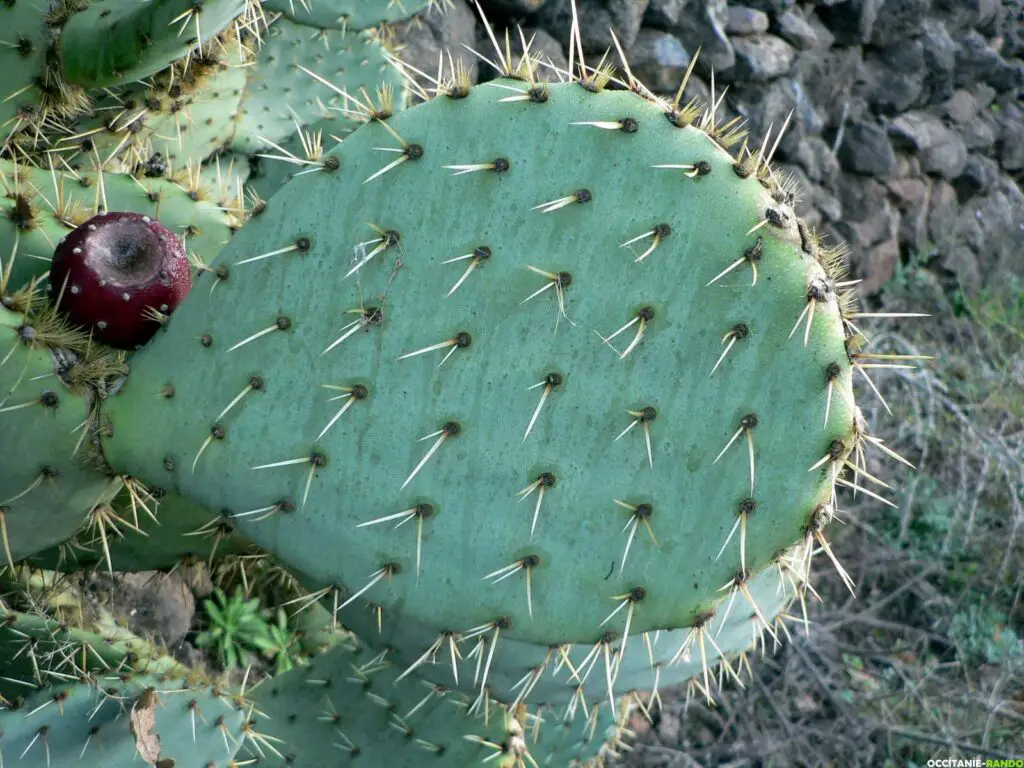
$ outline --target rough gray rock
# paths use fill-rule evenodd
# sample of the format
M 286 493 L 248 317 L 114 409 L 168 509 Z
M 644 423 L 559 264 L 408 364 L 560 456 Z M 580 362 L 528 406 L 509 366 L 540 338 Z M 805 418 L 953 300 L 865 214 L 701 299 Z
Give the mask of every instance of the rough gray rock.
M 726 32 L 730 35 L 741 35 L 746 36 L 763 34 L 769 30 L 769 17 L 765 12 L 742 5 L 728 6 L 726 20 Z
M 1001 109 L 997 117 L 997 123 L 1000 129 L 996 144 L 1000 164 L 1004 171 L 1014 173 L 1024 171 L 1024 108 L 1014 104 L 1009 104 Z
M 955 70 L 954 83 L 957 87 L 966 87 L 980 81 L 984 82 L 994 73 L 1000 64 L 1001 60 L 997 51 L 991 47 L 985 37 L 973 29 L 969 29 L 954 37 L 957 47 L 955 62 Z
M 917 178 L 902 178 L 888 181 L 886 185 L 890 198 L 900 214 L 898 237 L 899 243 L 903 246 L 918 252 L 925 250 L 928 236 L 927 219 L 930 187 L 927 181 Z
M 884 0 L 873 26 L 870 41 L 872 45 L 883 47 L 898 45 L 920 34 L 922 22 L 927 18 L 931 10 L 932 0 Z
M 832 153 L 831 148 L 820 136 L 808 136 L 800 143 L 794 158 L 812 182 L 830 189 L 836 189 L 840 175 L 842 171 L 837 157 Z
M 952 32 L 962 29 L 982 27 L 992 22 L 997 16 L 1000 6 L 999 0 L 934 0 L 933 7 L 933 14 L 941 19 Z
M 731 74 L 732 79 L 761 83 L 769 81 L 787 74 L 791 69 L 796 51 L 787 43 L 776 35 L 766 34 L 759 37 L 739 37 L 733 41 L 736 58 L 735 66 Z
M 671 30 L 688 50 L 694 51 L 700 48 L 701 52 L 700 57 L 704 67 L 713 67 L 716 72 L 723 72 L 732 68 L 735 63 L 735 51 L 725 32 L 727 6 L 725 0 L 701 0 L 700 4 L 687 10 Z
M 839 43 L 846 45 L 860 45 L 868 43 L 871 39 L 874 27 L 884 0 L 844 0 L 840 2 L 821 7 L 818 12 Z
M 796 50 L 803 51 L 812 49 L 818 44 L 818 36 L 813 26 L 806 21 L 797 11 L 787 11 L 776 18 L 772 27 L 772 31 L 791 44 Z
M 924 54 L 926 73 L 922 103 L 931 104 L 943 102 L 951 96 L 953 91 L 953 78 L 956 62 L 957 45 L 941 22 L 929 18 L 921 24 L 922 33 L 921 40 Z
M 563 71 L 568 71 L 568 61 L 561 42 L 557 40 L 546 31 L 540 28 L 527 27 L 522 30 L 530 47 L 531 56 L 543 62 L 549 62 Z M 517 32 L 514 36 L 510 30 L 510 38 L 514 41 L 512 45 L 514 55 L 516 62 L 522 53 L 522 46 Z M 541 66 L 542 76 L 550 78 L 554 76 L 554 72 L 548 67 Z
M 968 90 L 958 89 L 942 106 L 942 114 L 957 124 L 965 125 L 974 120 L 978 113 L 978 105 L 973 95 Z
M 392 25 L 398 42 L 405 46 L 402 52 L 402 60 L 427 73 L 436 73 L 439 53 L 443 50 L 450 51 L 454 62 L 461 60 L 470 75 L 472 84 L 477 82 L 479 71 L 479 59 L 464 48 L 463 44 L 474 47 L 476 42 L 476 15 L 470 6 L 464 2 L 455 2 L 452 7 L 447 8 L 443 14 L 437 13 L 422 14 L 410 20 Z M 429 88 L 433 85 L 418 78 L 424 87 Z
M 114 614 L 124 614 L 131 631 L 144 637 L 154 636 L 171 648 L 180 643 L 190 628 L 195 609 L 195 600 L 189 587 L 177 573 L 165 573 L 157 571 L 117 574 L 113 594 Z
M 760 141 L 771 131 L 770 143 L 774 144 L 775 138 L 792 110 L 793 115 L 777 151 L 776 158 L 792 158 L 798 153 L 800 144 L 805 136 L 821 133 L 823 122 L 797 78 L 780 78 L 766 85 L 736 85 L 731 88 L 729 101 L 736 111 L 745 118 L 751 135 Z
M 977 154 L 969 155 L 962 173 L 954 180 L 953 185 L 960 200 L 967 200 L 990 189 L 999 180 L 1000 172 L 999 166 L 994 160 Z
M 692 57 L 675 36 L 663 31 L 645 28 L 641 30 L 633 46 L 628 53 L 631 69 L 635 76 L 655 93 L 674 95 L 680 84 Z
M 844 168 L 857 174 L 884 177 L 891 175 L 896 167 L 896 156 L 885 130 L 876 124 L 864 121 L 855 121 L 847 125 L 842 143 L 838 151 L 838 158 Z
M 958 134 L 945 126 L 941 119 L 929 113 L 916 111 L 899 116 L 889 124 L 888 134 L 898 148 L 915 150 L 920 159 L 922 168 L 926 173 L 936 174 L 948 179 L 953 179 L 961 174 L 967 161 L 967 147 Z
M 921 40 L 911 40 L 904 43 L 864 54 L 864 71 L 867 76 L 866 96 L 872 108 L 881 114 L 895 114 L 905 111 L 919 102 L 922 96 L 926 74 L 924 48 Z
M 536 12 L 547 0 L 486 0 L 486 2 L 482 2 L 488 17 L 491 17 L 490 9 L 493 8 L 507 14 L 517 15 L 520 14 L 528 14 Z
M 607 50 L 615 51 L 611 29 L 624 50 L 628 50 L 634 43 L 640 31 L 643 18 L 648 7 L 648 0 L 577 0 L 578 17 L 580 22 L 580 34 L 585 52 L 599 56 Z M 536 15 L 537 23 L 558 40 L 569 41 L 572 22 L 572 12 L 569 0 L 547 0 Z
M 650 0 L 643 18 L 643 26 L 668 31 L 675 28 L 683 17 L 684 13 L 692 10 L 695 0 Z

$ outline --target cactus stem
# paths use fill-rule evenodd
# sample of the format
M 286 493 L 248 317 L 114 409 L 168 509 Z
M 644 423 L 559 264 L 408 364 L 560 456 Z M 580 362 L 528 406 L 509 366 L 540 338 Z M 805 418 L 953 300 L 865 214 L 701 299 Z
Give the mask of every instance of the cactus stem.
M 553 372 L 547 374 L 542 381 L 528 388 L 530 390 L 540 387 L 544 387 L 540 400 L 533 413 L 524 435 L 522 442 L 525 442 L 529 436 L 538 418 L 542 408 L 550 395 L 554 390 L 562 384 L 562 376 L 557 373 Z
M 710 378 L 714 373 L 724 360 L 736 341 L 747 338 L 749 333 L 749 329 L 747 325 L 743 323 L 739 323 L 723 336 L 721 343 L 727 345 L 723 351 L 709 374 Z
M 756 414 L 751 413 L 744 416 L 740 421 L 740 426 L 726 445 L 712 463 L 717 463 L 725 453 L 741 435 L 746 434 L 748 449 L 750 472 L 750 493 L 753 494 L 754 490 L 755 470 L 754 449 L 752 433 L 758 422 L 758 418 Z
M 657 412 L 655 408 L 651 406 L 647 406 L 638 411 L 627 410 L 627 414 L 634 417 L 633 421 L 617 436 L 613 442 L 617 441 L 639 424 L 643 426 L 645 444 L 650 467 L 653 468 L 653 454 L 650 433 L 650 424 L 657 416 Z
M 401 360 L 443 349 L 451 348 L 447 355 L 445 355 L 441 362 L 437 367 L 440 368 L 451 356 L 456 350 L 468 348 L 472 342 L 472 337 L 468 332 L 460 331 L 452 338 L 399 356 L 396 360 Z
M 556 479 L 554 475 L 549 472 L 545 472 L 529 485 L 517 492 L 521 502 L 535 491 L 538 491 L 538 497 L 534 509 L 531 526 L 531 540 L 532 540 L 535 530 L 544 496 L 547 490 L 555 485 Z
M 652 505 L 644 503 L 636 505 L 613 498 L 615 504 L 630 511 L 630 517 L 621 532 L 629 531 L 618 573 L 622 573 L 638 528 L 641 523 L 645 526 L 655 546 L 659 546 L 650 524 L 650 519 L 653 514 Z
M 290 245 L 235 262 L 235 266 L 237 266 L 296 251 L 304 252 L 308 251 L 311 245 L 309 238 L 303 236 L 298 238 Z
M 257 332 L 237 343 L 228 349 L 227 352 L 233 351 L 247 344 L 275 331 L 287 331 L 291 326 L 291 320 L 285 316 L 279 316 L 274 324 L 262 330 Z
M 622 243 L 620 247 L 628 247 L 639 241 L 649 237 L 653 237 L 652 244 L 641 255 L 634 259 L 634 263 L 638 263 L 646 259 L 671 233 L 671 226 L 666 223 L 660 223 L 650 230 L 627 241 Z
M 589 203 L 592 199 L 592 195 L 590 191 L 586 189 L 581 189 L 569 195 L 534 206 L 531 210 L 536 210 L 541 209 L 543 213 L 553 212 L 570 205 L 579 203 L 580 204 Z
M 472 253 L 446 260 L 441 264 L 447 264 L 469 259 L 471 260 L 469 265 L 462 275 L 449 291 L 446 297 L 451 297 L 454 293 L 463 283 L 467 279 L 474 269 L 491 258 L 492 252 L 488 246 L 479 246 Z

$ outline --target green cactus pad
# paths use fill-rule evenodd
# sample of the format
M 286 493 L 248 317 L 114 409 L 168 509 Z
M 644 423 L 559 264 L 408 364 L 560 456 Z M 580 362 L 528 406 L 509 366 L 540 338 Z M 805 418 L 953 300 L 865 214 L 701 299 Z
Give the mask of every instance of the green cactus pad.
M 204 160 L 227 144 L 234 131 L 233 117 L 238 110 L 245 84 L 248 51 L 235 35 L 230 35 L 206 45 L 202 53 L 193 55 L 187 65 L 179 63 L 154 77 L 151 84 L 132 84 L 98 100 L 92 112 L 74 125 L 71 133 L 57 141 L 51 152 L 58 153 L 69 163 L 86 163 L 91 168 L 98 159 L 105 171 L 140 173 L 158 152 L 172 175 L 190 168 L 198 170 Z
M 81 171 L 73 174 L 14 164 L 0 159 L 0 183 L 5 194 L 0 203 L 5 215 L 0 218 L 0 288 L 18 289 L 33 279 L 47 274 L 54 249 L 64 236 L 101 211 L 128 211 L 152 216 L 183 239 L 188 250 L 203 264 L 211 262 L 230 238 L 234 228 L 240 226 L 242 217 L 238 211 L 225 210 L 220 200 L 212 198 L 213 188 L 192 192 L 171 180 L 133 176 L 128 174 Z
M 623 653 L 621 637 L 609 638 L 609 656 L 604 655 L 604 644 L 567 647 L 556 653 L 549 647 L 503 638 L 491 656 L 486 678 L 477 671 L 477 657 L 487 649 L 485 635 L 467 639 L 442 637 L 429 625 L 386 611 L 380 613 L 360 599 L 338 614 L 345 626 L 374 647 L 391 649 L 391 661 L 407 673 L 434 684 L 472 693 L 485 687 L 493 699 L 512 704 L 525 697 L 534 704 L 562 708 L 603 701 L 635 691 L 660 690 L 694 679 L 704 684 L 710 696 L 709 679 L 739 678 L 742 671 L 738 657 L 749 651 L 773 646 L 786 630 L 780 628 L 781 620 L 771 621 L 791 603 L 806 581 L 807 545 L 801 544 L 779 561 L 779 567 L 764 570 L 748 582 L 749 598 L 735 592 L 712 603 L 693 627 L 630 636 Z M 616 668 L 608 672 L 606 662 L 617 658 Z M 726 671 L 715 671 L 716 665 L 724 665 Z
M 173 494 L 164 494 L 160 499 L 146 502 L 156 518 L 156 523 L 144 513 L 133 512 L 130 494 L 122 492 L 112 505 L 114 514 L 129 525 L 117 524 L 118 531 L 83 530 L 70 542 L 40 553 L 29 561 L 33 566 L 71 571 L 96 567 L 106 569 L 108 554 L 112 569 L 123 572 L 170 569 L 180 562 L 210 562 L 214 558 L 247 552 L 252 545 L 234 532 L 234 526 L 228 521 Z
M 199 4 L 194 0 L 157 0 L 141 3 L 136 0 L 91 0 L 70 18 L 61 30 L 59 45 L 61 72 L 67 81 L 91 88 L 102 88 L 148 77 L 155 74 L 219 34 L 248 9 L 247 0 L 207 0 Z
M 299 23 L 307 26 L 331 29 L 363 30 L 383 23 L 403 21 L 420 12 L 441 5 L 437 0 L 265 0 L 263 6 L 266 10 L 279 12 Z
M 305 128 L 279 143 L 279 147 L 297 159 L 309 162 L 295 163 L 285 154 L 272 148 L 252 156 L 252 172 L 247 181 L 246 188 L 263 200 L 268 200 L 291 178 L 315 167 L 316 163 L 322 162 L 325 156 L 348 132 L 347 122 L 342 117 L 319 121 Z
M 388 51 L 378 35 L 371 32 L 313 29 L 279 18 L 270 24 L 259 52 L 256 65 L 250 69 L 241 106 L 236 133 L 231 145 L 233 150 L 251 155 L 257 152 L 276 152 L 269 142 L 277 144 L 294 135 L 297 129 L 320 120 L 335 118 L 331 132 L 342 138 L 359 124 L 346 115 L 360 111 L 356 105 L 339 94 L 340 89 L 361 102 L 371 101 L 378 106 L 378 89 L 390 92 L 391 111 L 403 109 L 406 103 L 406 95 L 400 71 L 386 59 Z M 329 81 L 335 88 L 329 88 L 308 73 L 313 72 Z
M 196 470 L 180 473 L 175 490 L 210 507 L 231 509 L 245 535 L 309 576 L 444 632 L 486 632 L 539 645 L 590 644 L 625 629 L 626 610 L 607 620 L 617 603 L 632 602 L 631 633 L 691 627 L 730 582 L 737 591 L 804 535 L 831 499 L 834 478 L 858 438 L 841 308 L 816 243 L 757 154 L 739 161 L 716 142 L 712 121 L 666 120 L 666 107 L 627 91 L 605 91 L 573 82 L 537 87 L 507 78 L 420 105 L 359 129 L 333 150 L 339 170 L 294 178 L 220 255 L 233 272 L 229 291 L 192 291 L 160 343 L 135 357 L 132 376 L 105 412 L 116 428 L 103 445 L 111 465 L 142 477 L 155 477 L 168 450 L 192 455 Z M 225 410 L 256 375 L 266 386 Z M 162 403 L 153 396 L 170 383 L 180 396 Z M 810 314 L 807 344 L 791 329 Z
M 37 692 L 19 706 L 0 711 L 5 765 L 22 768 L 77 766 L 84 768 L 131 768 L 138 765 L 228 767 L 241 742 L 246 713 L 214 688 L 178 679 L 143 675 L 123 677 L 113 674 L 77 684 L 65 684 Z
M 87 439 L 92 418 L 93 394 L 85 387 L 69 383 L 81 373 L 82 357 L 72 350 L 47 344 L 48 337 L 62 333 L 53 316 L 28 317 L 0 306 L 0 404 L 0 445 L 4 446 L 3 470 L 0 474 L 0 538 L 3 544 L 2 563 L 12 563 L 72 536 L 85 522 L 89 511 L 113 498 L 122 482 L 85 465 L 90 446 Z
M 10 700 L 26 694 L 32 686 L 44 687 L 55 679 L 75 678 L 84 673 L 95 675 L 133 673 L 186 675 L 188 670 L 161 649 L 118 625 L 110 615 L 104 612 L 90 618 L 87 626 L 75 626 L 52 617 L 0 608 L 0 694 Z
M 4 152 L 10 144 L 16 143 L 31 147 L 44 142 L 42 130 L 48 119 L 70 117 L 87 108 L 88 102 L 81 88 L 69 85 L 59 76 L 44 5 L 24 0 L 8 0 L 0 4 L 0 70 L 3 74 L 0 90 L 0 152 Z
M 606 730 L 616 734 L 624 717 L 604 703 L 564 724 L 551 713 L 541 722 L 520 708 L 514 713 L 492 702 L 486 720 L 484 711 L 470 713 L 470 698 L 411 677 L 398 682 L 398 671 L 384 655 L 344 643 L 315 658 L 311 665 L 264 682 L 250 694 L 255 710 L 263 716 L 255 719 L 255 732 L 273 740 L 274 751 L 263 749 L 260 766 L 311 768 L 357 759 L 360 763 L 391 768 L 418 768 L 426 764 L 455 768 L 487 764 L 510 768 L 531 765 L 568 767 L 583 764 L 605 752 Z

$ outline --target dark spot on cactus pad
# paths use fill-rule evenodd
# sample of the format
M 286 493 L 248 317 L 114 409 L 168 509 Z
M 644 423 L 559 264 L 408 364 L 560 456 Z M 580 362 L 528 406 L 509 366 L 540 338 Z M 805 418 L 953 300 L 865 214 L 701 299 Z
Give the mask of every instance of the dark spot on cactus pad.
M 547 89 L 541 86 L 534 86 L 527 92 L 530 102 L 535 103 L 544 103 L 548 101 L 549 97 L 549 93 Z
M 827 282 L 819 277 L 811 280 L 808 287 L 807 296 L 808 300 L 821 301 L 827 300 L 828 296 L 831 292 L 831 288 Z
M 766 220 L 773 226 L 777 228 L 785 228 L 787 217 L 785 213 L 777 209 L 767 208 L 764 215 Z
M 750 413 L 741 418 L 740 425 L 745 429 L 754 429 L 758 424 L 759 420 L 756 414 Z
M 833 462 L 838 460 L 842 457 L 846 450 L 845 444 L 840 440 L 837 439 L 832 441 L 829 446 L 828 453 L 830 458 Z
M 166 456 L 163 461 L 163 467 L 165 471 L 170 472 L 175 472 L 177 467 L 176 463 L 172 457 Z
M 751 498 L 745 498 L 740 503 L 738 509 L 738 514 L 745 516 L 752 514 L 756 508 L 756 501 Z
M 200 337 L 200 342 L 202 346 L 208 348 L 213 345 L 213 337 L 209 334 L 205 334 Z
M 135 213 L 105 213 L 92 218 L 69 234 L 56 249 L 50 271 L 51 296 L 73 323 L 92 329 L 96 339 L 109 346 L 121 349 L 133 349 L 146 343 L 161 325 L 146 309 L 157 306 L 165 314 L 170 314 L 186 296 L 191 286 L 189 264 L 182 241 L 172 232 L 150 217 Z
M 589 190 L 585 189 L 581 189 L 574 193 L 575 200 L 579 203 L 585 203 L 589 202 L 593 199 L 592 194 Z
M 657 416 L 657 410 L 652 406 L 647 406 L 642 409 L 638 418 L 641 423 L 649 423 L 655 420 Z
M 36 221 L 36 216 L 35 211 L 30 199 L 25 195 L 21 193 L 14 194 L 13 204 L 7 214 L 10 221 L 14 224 L 17 229 L 24 231 L 28 231 L 34 228 Z
M 45 391 L 41 393 L 39 400 L 42 406 L 48 408 L 56 408 L 59 403 L 59 398 L 53 391 Z
M 744 258 L 749 262 L 755 262 L 760 260 L 763 252 L 763 238 L 759 236 L 758 237 L 755 243 L 744 251 Z
M 459 348 L 464 349 L 469 347 L 472 342 L 472 337 L 468 332 L 460 331 L 455 335 L 455 345 Z
M 211 436 L 215 439 L 221 440 L 227 435 L 222 425 L 218 424 L 214 424 L 211 428 Z
M 407 159 L 412 160 L 418 160 L 423 156 L 424 152 L 423 148 L 420 144 L 412 143 L 405 147 L 404 154 Z
M 842 370 L 841 366 L 836 362 L 831 362 L 826 366 L 825 373 L 825 378 L 826 384 L 834 382 L 840 377 Z
M 547 387 L 555 388 L 561 385 L 563 381 L 562 375 L 556 372 L 550 372 L 545 377 L 545 383 Z
M 653 308 L 649 306 L 644 306 L 638 313 L 638 318 L 646 322 L 650 321 L 655 317 L 655 313 Z
M 508 171 L 510 167 L 510 161 L 506 158 L 496 158 L 492 163 L 492 169 L 496 172 L 502 173 Z
M 562 271 L 557 274 L 558 282 L 559 286 L 563 288 L 570 286 L 572 283 L 572 275 L 568 272 Z
M 457 436 L 461 430 L 461 426 L 458 422 L 452 421 L 445 424 L 442 429 L 446 436 L 451 437 Z

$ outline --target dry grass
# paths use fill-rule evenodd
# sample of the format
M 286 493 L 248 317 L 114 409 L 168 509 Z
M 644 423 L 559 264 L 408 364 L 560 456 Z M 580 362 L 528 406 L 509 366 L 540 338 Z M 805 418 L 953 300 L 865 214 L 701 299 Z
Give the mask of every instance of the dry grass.
M 813 627 L 754 666 L 755 678 L 743 689 L 728 687 L 713 710 L 678 693 L 643 734 L 623 766 L 689 768 L 700 766 L 923 766 L 931 758 L 963 757 L 1024 758 L 1024 522 L 1024 284 L 1017 280 L 970 298 L 941 285 L 930 272 L 913 264 L 901 271 L 879 302 L 881 308 L 932 312 L 933 318 L 876 330 L 875 350 L 938 356 L 921 371 L 895 371 L 873 377 L 893 412 L 892 417 L 868 391 L 860 394 L 872 430 L 919 467 L 911 476 L 891 461 L 868 470 L 897 486 L 899 512 L 868 499 L 844 500 L 844 529 L 834 533 L 839 554 L 859 587 L 855 601 L 824 561 L 818 564 L 817 584 L 824 600 L 812 610 Z

